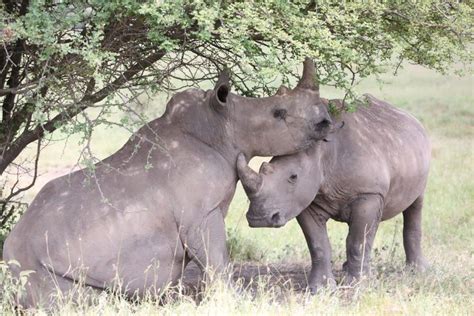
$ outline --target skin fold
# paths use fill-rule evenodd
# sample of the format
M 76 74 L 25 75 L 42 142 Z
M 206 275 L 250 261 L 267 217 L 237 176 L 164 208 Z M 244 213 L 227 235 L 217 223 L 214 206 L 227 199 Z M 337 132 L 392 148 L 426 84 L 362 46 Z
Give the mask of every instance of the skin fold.
M 314 64 L 306 59 L 302 77 L 297 87 L 287 93 L 264 98 L 245 98 L 231 93 L 228 74 L 222 74 L 213 90 L 189 89 L 174 95 L 168 103 L 163 116 L 146 124 L 118 151 L 94 166 L 94 172 L 81 170 L 54 180 L 44 186 L 9 235 L 4 246 L 3 256 L 6 261 L 15 260 L 22 266 L 11 265 L 11 269 L 17 276 L 21 270 L 34 270 L 28 279 L 26 296 L 18 301 L 24 307 L 52 304 L 52 295 L 59 293 L 68 294 L 79 282 L 88 290 L 113 289 L 130 296 L 142 296 L 148 291 L 158 291 L 178 280 L 188 262 L 193 259 L 203 270 L 222 271 L 229 261 L 226 247 L 224 220 L 238 180 L 235 168 L 237 156 L 242 151 L 247 158 L 257 155 L 281 155 L 294 153 L 305 149 L 326 136 L 330 129 L 331 120 L 325 107 L 320 103 L 319 94 L 311 82 L 314 75 Z
M 335 128 L 327 137 L 310 148 L 297 154 L 275 157 L 268 163 L 263 163 L 258 174 L 248 167 L 244 155 L 238 157 L 237 166 L 239 177 L 250 200 L 247 216 L 250 227 L 281 227 L 295 216 L 302 229 L 310 251 L 312 266 L 308 286 L 313 293 L 317 288 L 328 283 L 335 283 L 331 268 L 331 251 L 326 226 L 329 218 L 349 224 L 349 233 L 346 240 L 347 260 L 343 266 L 349 283 L 368 272 L 371 249 L 379 223 L 403 212 L 404 222 L 403 235 L 407 264 L 423 269 L 427 265 L 421 251 L 421 212 L 430 163 L 430 143 L 422 126 L 413 116 L 371 96 L 366 94 L 367 104 L 361 105 L 355 113 L 344 113 L 333 119 Z M 332 104 L 341 106 L 341 102 L 333 99 Z

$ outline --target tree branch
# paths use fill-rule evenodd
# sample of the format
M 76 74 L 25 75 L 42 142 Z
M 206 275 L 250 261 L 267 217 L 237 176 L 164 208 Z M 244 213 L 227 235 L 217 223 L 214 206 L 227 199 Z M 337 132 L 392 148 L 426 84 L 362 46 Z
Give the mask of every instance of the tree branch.
M 52 132 L 69 120 L 86 109 L 90 105 L 100 102 L 108 96 L 122 87 L 125 83 L 134 78 L 135 75 L 146 69 L 165 55 L 165 51 L 158 51 L 139 61 L 123 72 L 120 76 L 100 90 L 93 94 L 84 96 L 77 104 L 72 105 L 43 125 L 38 125 L 32 130 L 26 131 L 17 138 L 3 156 L 0 156 L 0 174 L 2 174 L 10 163 L 16 158 L 27 145 L 42 137 L 47 132 Z M 90 85 L 93 79 L 91 77 Z

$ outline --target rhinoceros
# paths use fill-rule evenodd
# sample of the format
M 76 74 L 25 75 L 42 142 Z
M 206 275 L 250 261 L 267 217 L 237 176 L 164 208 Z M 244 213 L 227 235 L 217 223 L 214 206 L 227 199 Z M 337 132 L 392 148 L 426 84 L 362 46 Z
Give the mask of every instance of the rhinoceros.
M 228 264 L 228 254 L 226 249 L 224 220 L 238 181 L 235 166 L 239 151 L 250 157 L 257 155 L 277 155 L 290 154 L 307 148 L 315 142 L 325 137 L 330 130 L 332 122 L 313 85 L 314 65 L 308 58 L 304 64 L 302 77 L 295 89 L 288 93 L 262 98 L 246 98 L 230 92 L 229 76 L 223 72 L 213 90 L 189 89 L 174 95 L 168 103 L 164 115 L 146 124 L 117 152 L 95 165 L 93 176 L 85 169 L 53 180 L 44 186 L 9 235 L 5 243 L 3 255 L 6 261 L 14 259 L 21 264 L 21 270 L 34 270 L 28 281 L 26 298 L 21 302 L 25 307 L 48 302 L 51 294 L 66 293 L 80 281 L 86 288 L 103 289 L 113 287 L 130 296 L 141 296 L 149 289 L 162 289 L 165 285 L 176 281 L 189 261 L 194 260 L 200 267 L 220 271 Z M 20 270 L 12 266 L 15 274 Z
M 320 287 L 334 282 L 331 266 L 331 249 L 325 224 L 330 219 L 348 223 L 349 229 L 346 244 L 347 261 L 343 265 L 347 283 L 358 279 L 361 273 L 368 273 L 370 254 L 374 237 L 380 221 L 385 221 L 402 212 L 404 220 L 403 235 L 407 264 L 423 269 L 426 265 L 420 246 L 421 232 L 421 216 L 424 193 L 430 165 L 430 142 L 421 124 L 411 115 L 367 94 L 367 104 L 360 106 L 355 113 L 344 112 L 337 120 L 333 116 L 334 125 L 342 128 L 335 128 L 328 137 L 308 149 L 297 154 L 275 157 L 269 163 L 263 162 L 258 174 L 248 167 L 244 153 L 239 155 L 237 163 L 238 175 L 250 200 L 247 218 L 250 227 L 280 227 L 295 216 L 303 232 L 309 248 L 312 264 L 308 286 L 313 293 Z M 332 100 L 334 108 L 342 107 L 340 101 Z

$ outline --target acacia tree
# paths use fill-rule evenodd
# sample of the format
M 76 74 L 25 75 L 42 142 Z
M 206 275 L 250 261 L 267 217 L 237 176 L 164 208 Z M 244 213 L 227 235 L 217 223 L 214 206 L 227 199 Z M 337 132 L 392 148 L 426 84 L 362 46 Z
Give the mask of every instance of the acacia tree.
M 398 67 L 406 60 L 443 72 L 448 71 L 452 62 L 463 62 L 470 65 L 473 55 L 469 49 L 473 33 L 472 19 L 473 3 L 449 0 L 441 1 L 389 1 L 368 3 L 329 1 L 286 1 L 276 0 L 254 1 L 205 1 L 113 0 L 4 0 L 0 7 L 0 175 L 23 167 L 16 159 L 29 144 L 37 142 L 34 177 L 37 173 L 37 163 L 43 142 L 58 128 L 69 134 L 81 130 L 89 137 L 95 125 L 108 123 L 107 115 L 111 110 L 134 111 L 129 105 L 132 98 L 145 91 L 171 92 L 212 79 L 225 65 L 231 70 L 235 88 L 244 95 L 259 95 L 273 92 L 275 78 L 285 83 L 294 75 L 295 67 L 306 55 L 318 62 L 318 76 L 321 83 L 349 90 L 357 79 Z M 28 188 L 19 188 L 15 184 L 4 192 L 0 205 L 0 228 L 13 213 L 13 207 L 8 206 L 20 192 Z M 92 107 L 99 108 L 99 115 L 92 121 L 87 116 L 85 110 Z

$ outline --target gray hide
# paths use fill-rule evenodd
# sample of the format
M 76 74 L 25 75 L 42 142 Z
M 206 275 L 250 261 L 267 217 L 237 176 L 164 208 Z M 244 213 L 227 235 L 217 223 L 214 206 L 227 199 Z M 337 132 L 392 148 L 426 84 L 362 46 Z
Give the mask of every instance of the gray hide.
M 325 141 L 318 142 L 308 150 L 292 155 L 273 158 L 270 163 L 263 163 L 259 174 L 249 169 L 243 156 L 239 156 L 237 165 L 239 176 L 250 199 L 250 205 L 247 217 L 250 227 L 280 227 L 295 216 L 302 229 L 308 244 L 312 261 L 312 267 L 308 286 L 314 292 L 319 285 L 334 281 L 331 269 L 331 250 L 326 229 L 326 220 L 331 219 L 348 223 L 349 229 L 346 244 L 347 260 L 344 266 L 348 283 L 357 278 L 362 273 L 367 272 L 372 244 L 379 222 L 389 219 L 402 212 L 404 219 L 403 237 L 407 263 L 422 268 L 426 265 L 420 248 L 421 228 L 421 211 L 430 162 L 430 143 L 421 124 L 411 115 L 371 96 L 367 96 L 368 106 L 361 105 L 355 113 L 344 113 L 335 126 L 344 124 L 342 128 L 336 128 Z
M 3 255 L 5 260 L 16 259 L 24 270 L 33 270 L 27 286 L 27 296 L 21 303 L 27 307 L 42 303 L 48 304 L 51 295 L 59 291 L 65 293 L 77 282 L 82 282 L 90 289 L 115 288 L 130 296 L 142 296 L 146 290 L 158 290 L 178 279 L 189 260 L 194 260 L 203 268 L 222 270 L 228 261 L 225 239 L 224 219 L 238 180 L 235 167 L 237 157 L 240 151 L 248 158 L 257 155 L 280 155 L 293 153 L 305 149 L 327 135 L 332 123 L 325 107 L 321 105 L 317 88 L 313 85 L 314 65 L 306 59 L 300 84 L 292 91 L 265 98 L 246 98 L 230 93 L 228 76 L 223 74 L 212 91 L 190 89 L 177 94 L 169 101 L 164 115 L 143 127 L 118 151 L 95 166 L 95 175 L 90 177 L 85 169 L 48 182 L 39 193 L 6 240 Z M 15 273 L 19 273 L 19 269 L 12 267 Z

